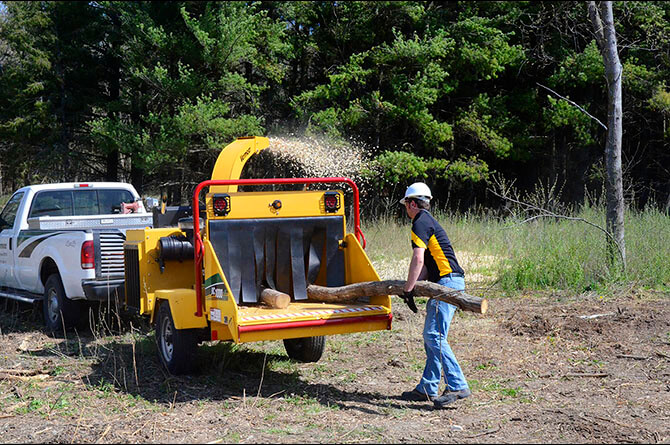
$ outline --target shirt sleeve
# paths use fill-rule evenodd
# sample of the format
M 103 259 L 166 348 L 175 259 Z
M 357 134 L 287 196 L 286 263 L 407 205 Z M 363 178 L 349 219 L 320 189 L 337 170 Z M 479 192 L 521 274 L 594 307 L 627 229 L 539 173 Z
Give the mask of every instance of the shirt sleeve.
M 415 220 L 412 226 L 411 235 L 412 247 L 414 248 L 418 247 L 422 248 L 427 249 L 428 244 L 431 234 L 430 230 L 430 226 L 423 221 L 422 218 L 417 218 L 419 219 Z

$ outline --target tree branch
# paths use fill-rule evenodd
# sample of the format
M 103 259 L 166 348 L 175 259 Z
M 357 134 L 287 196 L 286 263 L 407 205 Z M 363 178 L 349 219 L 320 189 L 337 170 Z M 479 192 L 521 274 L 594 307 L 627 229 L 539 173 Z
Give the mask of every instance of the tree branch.
M 589 113 L 582 107 L 573 101 L 559 94 L 553 90 L 537 82 L 536 83 L 537 85 L 546 89 L 560 98 L 566 101 L 577 108 L 592 119 L 594 120 L 602 127 L 606 130 L 609 128 L 604 124 L 598 119 Z

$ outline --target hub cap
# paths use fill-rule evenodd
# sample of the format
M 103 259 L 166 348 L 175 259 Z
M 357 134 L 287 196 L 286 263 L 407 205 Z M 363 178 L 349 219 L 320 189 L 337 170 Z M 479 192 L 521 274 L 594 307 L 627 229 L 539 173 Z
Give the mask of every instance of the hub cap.
M 60 314 L 60 310 L 57 292 L 54 288 L 50 288 L 47 297 L 47 301 L 48 317 L 52 323 L 56 323 Z
M 171 361 L 174 349 L 173 340 L 173 327 L 171 322 L 169 318 L 165 317 L 161 324 L 161 347 L 163 355 L 168 362 Z

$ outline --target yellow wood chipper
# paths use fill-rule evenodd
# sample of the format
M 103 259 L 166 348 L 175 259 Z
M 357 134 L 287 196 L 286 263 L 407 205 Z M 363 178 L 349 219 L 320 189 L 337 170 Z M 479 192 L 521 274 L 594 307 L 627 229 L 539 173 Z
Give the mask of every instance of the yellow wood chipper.
M 217 340 L 239 343 L 282 339 L 289 357 L 301 361 L 319 361 L 325 346 L 325 336 L 358 332 L 390 329 L 392 318 L 390 296 L 378 296 L 348 304 L 334 304 L 311 301 L 305 289 L 311 284 L 332 287 L 366 281 L 378 281 L 379 277 L 364 251 L 365 239 L 360 229 L 357 186 L 348 178 L 299 178 L 239 179 L 243 167 L 250 157 L 269 146 L 269 139 L 262 137 L 242 137 L 224 148 L 218 158 L 210 180 L 201 183 L 195 188 L 192 207 L 164 207 L 154 213 L 154 227 L 128 231 L 124 246 L 126 307 L 148 317 L 155 326 L 157 346 L 162 363 L 173 375 L 190 371 L 198 342 Z M 345 195 L 342 190 L 306 190 L 310 184 L 347 184 L 352 190 L 353 233 L 347 233 L 345 217 Z M 259 298 L 264 289 L 272 289 L 291 296 L 286 308 L 271 307 Z M 283 184 L 304 184 L 303 190 L 257 191 L 238 191 L 238 186 L 269 185 L 281 188 Z M 208 188 L 203 206 L 199 195 Z

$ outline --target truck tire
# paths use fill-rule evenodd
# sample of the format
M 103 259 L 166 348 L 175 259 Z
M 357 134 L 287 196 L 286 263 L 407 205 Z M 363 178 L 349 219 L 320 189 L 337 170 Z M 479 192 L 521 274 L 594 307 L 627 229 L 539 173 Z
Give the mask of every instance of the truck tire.
M 60 277 L 58 273 L 54 273 L 49 276 L 45 283 L 43 310 L 44 319 L 47 331 L 53 334 L 60 333 L 78 324 L 80 317 L 80 304 L 76 301 L 70 300 L 65 294 L 64 288 Z
M 322 356 L 325 349 L 325 345 L 326 341 L 325 336 L 319 336 L 315 337 L 311 337 L 291 339 L 283 339 L 284 346 L 289 357 L 292 359 L 303 362 L 317 362 Z
M 178 375 L 187 373 L 192 369 L 193 361 L 196 352 L 197 344 L 197 338 L 195 330 L 185 329 L 176 329 L 173 320 L 170 309 L 169 303 L 164 301 L 160 305 L 157 316 L 156 323 L 156 339 L 159 355 L 162 363 L 169 372 L 174 375 Z

